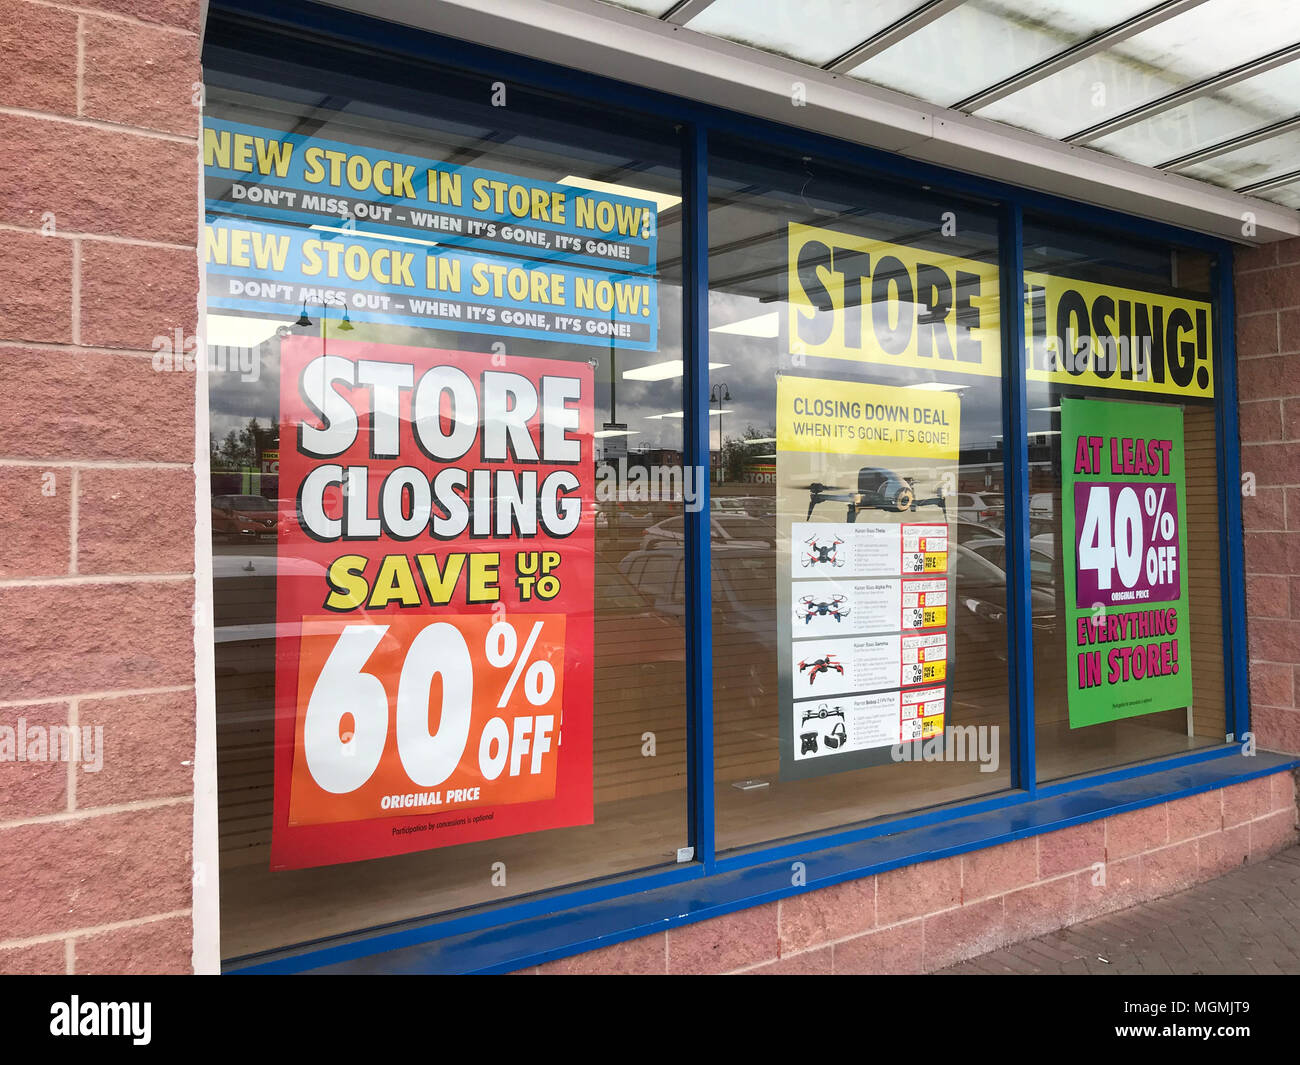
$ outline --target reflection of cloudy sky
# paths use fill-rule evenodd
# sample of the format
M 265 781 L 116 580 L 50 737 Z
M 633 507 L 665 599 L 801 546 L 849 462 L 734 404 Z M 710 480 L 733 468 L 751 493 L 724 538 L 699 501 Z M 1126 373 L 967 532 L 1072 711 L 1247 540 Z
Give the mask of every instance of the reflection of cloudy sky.
M 774 429 L 776 412 L 776 376 L 781 348 L 781 339 L 709 332 L 710 362 L 727 364 L 711 372 L 711 384 L 725 384 L 732 399 L 723 405 L 722 427 L 725 438 L 744 438 L 747 426 L 759 430 Z M 785 304 L 763 303 L 753 296 L 711 290 L 709 303 L 710 329 L 782 311 Z M 711 418 L 711 430 L 717 434 L 717 418 Z
M 791 364 L 781 322 L 781 337 L 767 338 L 710 332 L 710 362 L 728 364 L 712 372 L 711 383 L 725 383 L 733 399 L 724 405 L 731 413 L 723 417 L 726 438 L 743 437 L 745 427 L 770 428 L 775 422 L 777 372 L 899 386 L 938 381 L 961 386 L 961 445 L 964 449 L 1000 446 L 1002 429 L 1001 379 L 894 368 L 864 361 L 808 357 L 802 367 Z M 787 304 L 779 301 L 763 303 L 754 297 L 715 291 L 710 293 L 710 323 L 713 328 L 775 312 L 782 319 L 787 313 Z
M 626 424 L 628 430 L 627 445 L 629 451 L 661 449 L 681 450 L 683 446 L 683 418 L 652 417 L 683 411 L 683 381 L 680 376 L 654 381 L 629 380 L 623 376 L 627 371 L 672 360 L 682 360 L 682 314 L 680 285 L 660 283 L 658 293 L 660 318 L 657 351 L 649 352 L 616 350 L 613 357 L 616 376 L 613 390 L 614 408 L 611 416 L 610 349 L 606 347 L 586 347 L 599 362 L 595 369 L 596 426 L 598 430 L 609 421 Z
M 999 447 L 1003 433 L 1000 379 L 896 369 L 858 361 L 809 357 L 802 368 L 791 365 L 782 322 L 780 337 L 759 337 L 711 331 L 709 362 L 725 364 L 711 371 L 711 384 L 726 384 L 732 399 L 724 404 L 723 429 L 727 438 L 741 438 L 750 427 L 766 436 L 775 421 L 777 371 L 903 386 L 934 379 L 962 385 L 961 434 L 962 448 Z M 683 418 L 657 417 L 683 410 L 683 381 L 679 375 L 656 381 L 625 379 L 625 372 L 682 358 L 681 289 L 676 285 L 659 285 L 660 330 L 657 352 L 615 351 L 613 358 L 616 373 L 615 408 L 611 417 L 610 349 L 602 345 L 566 345 L 565 357 L 595 359 L 596 427 L 615 420 L 625 424 L 632 434 L 626 439 L 630 451 L 683 448 Z M 211 431 L 218 443 L 232 430 L 239 431 L 255 416 L 263 426 L 279 417 L 279 361 L 275 327 L 291 324 L 265 319 L 268 342 L 259 346 L 260 371 L 255 381 L 244 381 L 238 368 L 208 372 Z M 785 302 L 762 303 L 752 295 L 714 291 L 710 293 L 710 325 L 712 329 L 770 314 L 786 315 Z M 409 337 L 391 337 L 391 342 L 450 348 L 460 341 L 467 349 L 484 350 L 493 337 L 411 329 Z M 1053 413 L 1030 411 L 1030 427 L 1038 430 L 1053 428 Z M 711 443 L 717 447 L 717 417 L 711 418 Z M 245 338 L 261 331 L 254 327 L 241 333 Z M 220 329 L 210 339 L 223 340 Z
M 295 334 L 311 334 L 320 327 L 294 329 L 291 322 L 249 318 L 232 324 L 233 315 L 210 318 L 209 367 L 223 367 L 229 360 L 233 369 L 211 368 L 208 374 L 211 433 L 218 443 L 232 430 L 238 432 L 255 416 L 263 426 L 279 418 L 279 345 L 275 333 L 277 326 Z M 679 375 L 655 382 L 623 379 L 625 371 L 682 358 L 681 287 L 661 285 L 659 350 L 650 352 L 616 350 L 612 364 L 618 376 L 613 393 L 616 404 L 614 416 L 638 434 L 628 438 L 630 449 L 682 449 L 683 419 L 651 417 L 683 411 L 682 379 Z M 413 328 L 387 331 L 385 342 L 446 349 L 489 350 L 496 337 L 485 334 L 462 334 Z M 596 428 L 611 420 L 610 349 L 605 345 L 565 345 L 562 357 L 595 361 Z M 258 379 L 245 382 L 237 364 L 239 352 L 227 353 L 226 341 L 238 341 L 241 348 L 256 342 L 251 338 L 264 335 L 270 340 L 257 346 Z M 365 335 L 361 325 L 348 336 L 355 340 Z M 520 342 L 506 336 L 507 354 Z M 541 354 L 542 348 L 535 346 L 522 352 L 529 355 Z M 548 353 L 561 345 L 547 345 Z M 312 310 L 313 322 L 320 312 Z
M 264 426 L 279 418 L 279 345 L 272 328 L 268 328 L 269 341 L 254 348 L 257 361 L 256 380 L 246 381 L 234 359 L 229 359 L 226 348 L 209 345 L 209 370 L 208 375 L 210 432 L 219 444 L 231 430 L 238 431 L 246 426 L 254 416 Z M 230 369 L 213 367 L 224 367 L 233 363 Z

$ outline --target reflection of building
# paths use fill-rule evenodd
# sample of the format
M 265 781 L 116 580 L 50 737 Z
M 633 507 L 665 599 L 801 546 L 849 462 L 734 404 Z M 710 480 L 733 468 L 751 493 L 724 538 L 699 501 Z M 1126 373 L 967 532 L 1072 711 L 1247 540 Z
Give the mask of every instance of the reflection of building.
M 957 490 L 961 492 L 979 492 L 983 490 L 1003 491 L 1004 463 L 1003 450 L 999 447 L 986 447 L 984 448 L 964 448 L 960 451 Z

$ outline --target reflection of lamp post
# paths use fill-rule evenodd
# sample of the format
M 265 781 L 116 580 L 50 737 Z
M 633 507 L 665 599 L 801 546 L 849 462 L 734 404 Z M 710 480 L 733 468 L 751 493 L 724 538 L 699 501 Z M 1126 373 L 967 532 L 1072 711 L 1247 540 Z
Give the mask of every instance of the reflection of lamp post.
M 301 327 L 309 327 L 313 324 L 306 311 L 308 303 L 322 308 L 322 312 L 328 306 L 342 306 L 344 311 L 342 320 L 338 330 L 344 332 L 353 330 L 348 314 L 347 304 L 342 299 L 322 300 L 309 300 L 304 298 L 301 314 L 295 325 Z M 326 353 L 327 338 L 325 324 L 327 320 L 326 316 L 322 313 L 322 354 Z
M 717 403 L 718 407 L 719 429 L 719 484 L 723 483 L 725 463 L 724 440 L 722 422 L 723 413 L 722 408 L 723 401 L 730 402 L 732 399 L 726 382 L 720 382 L 712 386 L 710 394 L 710 404 Z

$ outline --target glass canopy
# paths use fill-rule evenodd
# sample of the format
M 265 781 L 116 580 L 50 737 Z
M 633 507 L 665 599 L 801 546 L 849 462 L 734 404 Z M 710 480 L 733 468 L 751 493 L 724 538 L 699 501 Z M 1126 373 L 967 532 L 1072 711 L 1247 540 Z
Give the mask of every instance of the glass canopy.
M 794 0 L 606 0 L 689 30 L 732 41 L 964 112 L 1295 207 L 1300 202 L 1300 0 Z

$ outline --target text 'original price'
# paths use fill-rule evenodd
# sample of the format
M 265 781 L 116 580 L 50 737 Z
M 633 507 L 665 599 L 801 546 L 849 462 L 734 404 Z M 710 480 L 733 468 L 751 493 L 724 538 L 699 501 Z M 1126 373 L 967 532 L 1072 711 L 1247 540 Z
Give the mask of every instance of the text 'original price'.
M 565 619 L 563 615 L 511 615 L 507 620 L 481 614 L 429 618 L 386 616 L 362 624 L 333 618 L 304 618 L 290 821 L 299 824 L 412 814 L 490 804 L 534 801 L 554 797 L 560 740 Z

